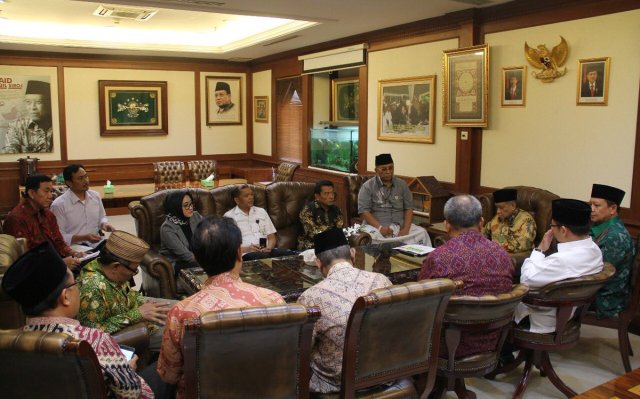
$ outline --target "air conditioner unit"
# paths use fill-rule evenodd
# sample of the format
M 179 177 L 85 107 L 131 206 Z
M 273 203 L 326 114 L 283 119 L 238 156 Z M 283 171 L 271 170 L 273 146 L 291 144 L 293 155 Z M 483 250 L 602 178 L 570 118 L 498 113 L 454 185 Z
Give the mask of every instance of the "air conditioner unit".
M 145 21 L 149 20 L 152 16 L 156 14 L 158 10 L 150 10 L 133 8 L 119 7 L 113 7 L 101 5 L 93 12 L 93 15 L 101 17 L 105 17 L 127 19 L 135 20 L 140 21 Z

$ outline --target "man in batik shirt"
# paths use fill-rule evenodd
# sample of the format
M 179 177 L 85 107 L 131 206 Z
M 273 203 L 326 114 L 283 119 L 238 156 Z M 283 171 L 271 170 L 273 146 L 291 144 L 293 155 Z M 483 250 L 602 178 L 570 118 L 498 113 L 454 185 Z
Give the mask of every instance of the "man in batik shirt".
M 354 268 L 352 262 L 354 251 L 350 248 L 342 230 L 333 228 L 314 236 L 314 251 L 316 255 L 316 263 L 325 279 L 307 290 L 299 297 L 298 302 L 306 306 L 318 306 L 321 311 L 321 316 L 314 326 L 311 359 L 311 374 L 310 387 L 311 392 L 327 393 L 340 392 L 344 341 L 346 326 L 353 305 L 358 298 L 367 294 L 373 290 L 391 285 L 389 279 L 383 275 Z
M 50 83 L 41 81 L 30 80 L 27 84 L 24 101 L 26 114 L 26 118 L 22 118 L 9 125 L 7 132 L 5 147 L 5 152 L 10 153 L 28 153 L 53 152 L 53 134 L 51 114 L 51 104 Z
M 109 333 L 114 333 L 124 328 L 142 321 L 147 322 L 150 339 L 149 348 L 154 351 L 159 351 L 162 335 L 162 328 L 166 314 L 173 302 L 168 300 L 146 298 L 139 292 L 130 288 L 129 281 L 139 272 L 139 264 L 149 248 L 148 244 L 139 238 L 123 231 L 114 231 L 107 240 L 98 260 L 94 260 L 83 268 L 79 277 L 81 300 L 79 319 L 82 324 L 94 328 L 99 328 Z
M 6 272 L 2 281 L 2 289 L 20 304 L 27 317 L 26 331 L 43 331 L 67 334 L 77 339 L 87 341 L 95 352 L 103 375 L 109 398 L 153 398 L 153 393 L 145 381 L 135 373 L 136 355 L 128 362 L 116 342 L 109 334 L 97 329 L 82 326 L 74 319 L 78 311 L 80 300 L 79 290 L 73 275 L 50 242 L 45 241 L 32 249 L 16 261 Z M 25 386 L 25 396 L 28 396 L 28 386 Z
M 482 218 L 482 207 L 477 198 L 469 195 L 461 195 L 451 198 L 446 202 L 444 207 L 445 227 L 451 239 L 431 252 L 424 261 L 418 279 L 446 278 L 463 281 L 463 287 L 455 291 L 455 295 L 481 296 L 486 295 L 496 295 L 511 291 L 514 270 L 511 259 L 507 252 L 497 243 L 490 241 L 481 234 Z M 499 336 L 499 332 L 490 332 L 477 334 L 463 334 L 461 341 L 456 353 L 456 358 L 495 349 Z M 446 350 L 440 352 L 447 354 Z
M 178 385 L 177 399 L 185 398 L 185 381 L 183 371 L 183 362 L 182 343 L 185 320 L 196 318 L 206 312 L 230 308 L 279 304 L 285 304 L 284 300 L 278 293 L 243 282 L 240 276 L 242 265 L 242 254 L 240 250 L 242 242 L 242 232 L 231 218 L 212 216 L 201 221 L 193 234 L 192 249 L 196 259 L 209 277 L 199 292 L 177 303 L 168 314 L 157 369 L 159 375 L 166 383 Z
M 598 318 L 606 318 L 614 316 L 624 309 L 630 297 L 631 289 L 630 281 L 632 265 L 635 253 L 633 242 L 621 219 L 618 215 L 618 210 L 626 192 L 617 188 L 600 184 L 593 184 L 590 201 L 591 209 L 591 219 L 592 223 L 590 234 L 594 241 L 602 251 L 603 260 L 614 265 L 616 269 L 615 276 L 598 291 L 595 301 L 596 314 Z
M 343 228 L 344 224 L 340 208 L 335 205 L 335 199 L 336 195 L 333 182 L 327 180 L 323 180 L 316 183 L 314 191 L 314 195 L 315 199 L 307 203 L 300 213 L 300 220 L 302 224 L 304 232 L 299 238 L 298 249 L 308 249 L 313 248 L 313 239 L 315 235 L 334 227 Z
M 483 232 L 486 237 L 502 246 L 507 252 L 512 253 L 531 251 L 534 245 L 534 241 L 536 234 L 536 223 L 532 216 L 527 212 L 518 208 L 516 203 L 517 195 L 517 189 L 502 189 L 494 192 L 493 196 L 496 207 L 496 214 L 491 221 L 484 226 Z

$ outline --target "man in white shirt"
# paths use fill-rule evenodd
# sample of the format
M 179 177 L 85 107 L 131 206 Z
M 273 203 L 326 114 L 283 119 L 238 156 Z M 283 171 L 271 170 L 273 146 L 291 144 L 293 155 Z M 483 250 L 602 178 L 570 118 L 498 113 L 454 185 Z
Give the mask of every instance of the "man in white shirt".
M 254 202 L 254 196 L 253 189 L 245 184 L 234 188 L 231 193 L 237 206 L 225 213 L 224 216 L 234 220 L 240 229 L 242 234 L 242 243 L 241 248 L 244 261 L 288 255 L 290 251 L 276 248 L 277 240 L 275 227 L 266 211 L 262 208 L 253 206 Z
M 521 271 L 521 283 L 527 284 L 532 288 L 538 288 L 553 282 L 600 272 L 603 268 L 603 260 L 600 248 L 595 244 L 590 236 L 590 225 L 591 209 L 589 205 L 582 201 L 571 199 L 557 199 L 552 202 L 552 216 L 551 227 L 545 234 L 540 244 L 524 262 Z M 521 303 L 516 310 L 514 320 L 518 323 L 528 315 L 530 319 L 530 331 L 537 333 L 550 333 L 555 331 L 555 309 L 544 307 L 529 306 Z M 558 252 L 545 257 L 544 252 L 548 250 L 554 236 L 558 243 Z
M 96 243 L 102 240 L 100 230 L 111 232 L 116 229 L 108 221 L 99 193 L 89 189 L 89 177 L 83 166 L 78 164 L 70 164 L 63 171 L 65 183 L 69 188 L 66 192 L 54 200 L 51 206 L 51 211 L 55 214 L 62 236 L 67 244 L 80 243 Z

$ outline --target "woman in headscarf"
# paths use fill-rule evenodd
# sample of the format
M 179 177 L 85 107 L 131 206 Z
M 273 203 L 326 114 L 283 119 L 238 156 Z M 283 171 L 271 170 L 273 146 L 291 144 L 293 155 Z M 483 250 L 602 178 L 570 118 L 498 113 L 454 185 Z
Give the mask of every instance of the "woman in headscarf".
M 191 247 L 192 234 L 198 224 L 203 218 L 201 214 L 194 210 L 194 203 L 193 198 L 190 193 L 185 190 L 172 190 L 165 199 L 164 207 L 166 214 L 166 219 L 160 229 L 161 243 L 160 253 L 169 259 L 173 265 L 176 277 L 180 270 L 186 268 L 190 268 L 199 266 L 192 252 Z

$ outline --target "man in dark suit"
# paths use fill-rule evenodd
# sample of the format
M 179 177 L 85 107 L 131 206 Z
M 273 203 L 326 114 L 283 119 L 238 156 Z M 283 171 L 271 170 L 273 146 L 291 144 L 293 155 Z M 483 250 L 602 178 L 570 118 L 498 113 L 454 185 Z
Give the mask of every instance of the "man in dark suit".
M 522 84 L 519 80 L 518 76 L 515 74 L 511 74 L 509 80 L 509 84 L 505 90 L 505 100 L 522 100 Z
M 587 81 L 581 85 L 581 97 L 603 97 L 604 94 L 603 89 L 603 84 L 602 80 L 598 79 L 598 73 L 597 69 L 592 68 L 587 71 Z

